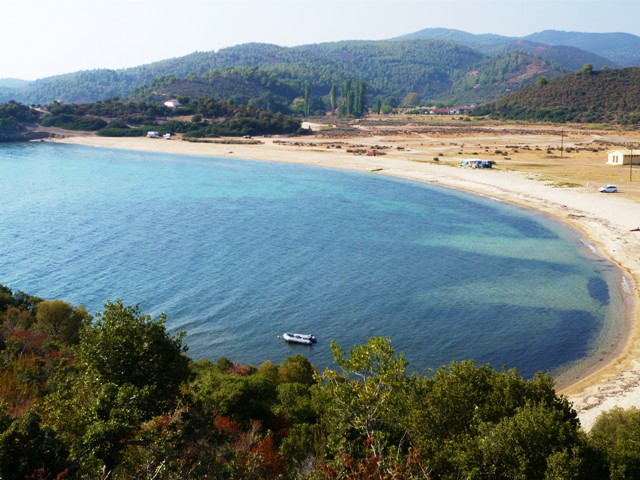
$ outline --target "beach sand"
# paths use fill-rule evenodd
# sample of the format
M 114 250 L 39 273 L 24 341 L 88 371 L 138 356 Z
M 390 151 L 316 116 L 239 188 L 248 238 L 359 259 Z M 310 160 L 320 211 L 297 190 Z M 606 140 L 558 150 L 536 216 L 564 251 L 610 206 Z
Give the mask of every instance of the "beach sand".
M 178 139 L 108 138 L 86 135 L 59 137 L 55 141 L 101 147 L 178 154 L 283 162 L 368 172 L 441 185 L 507 201 L 551 215 L 577 229 L 599 253 L 619 266 L 624 274 L 620 280 L 629 310 L 624 337 L 597 371 L 587 372 L 559 392 L 569 398 L 578 412 L 583 427 L 588 431 L 599 413 L 617 406 L 640 406 L 640 328 L 639 324 L 640 270 L 640 232 L 630 231 L 640 226 L 640 168 L 634 183 L 629 177 L 635 173 L 627 167 L 606 165 L 607 151 L 614 144 L 638 141 L 640 137 L 636 132 L 588 130 L 578 127 L 496 126 L 481 128 L 443 128 L 405 125 L 394 127 L 360 126 L 358 135 L 347 137 L 332 137 L 329 129 L 317 136 L 284 138 L 257 138 L 253 144 L 192 143 Z M 498 162 L 494 169 L 474 169 L 459 167 L 460 160 L 469 158 L 489 159 Z M 620 192 L 616 194 L 599 194 L 598 187 L 610 183 L 618 185 Z M 374 150 L 384 155 L 366 156 Z

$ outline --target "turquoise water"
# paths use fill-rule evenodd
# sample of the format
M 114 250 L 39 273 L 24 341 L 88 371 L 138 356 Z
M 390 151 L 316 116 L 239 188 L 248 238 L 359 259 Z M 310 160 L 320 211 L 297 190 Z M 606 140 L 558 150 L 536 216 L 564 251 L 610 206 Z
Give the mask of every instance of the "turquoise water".
M 0 284 L 48 298 L 61 298 L 86 305 L 90 312 L 100 311 L 104 302 L 120 298 L 154 315 L 166 311 L 171 331 L 186 330 L 191 357 L 216 359 L 224 355 L 234 361 L 258 364 L 268 359 L 278 363 L 291 354 L 303 353 L 320 368 L 330 364 L 330 339 L 348 348 L 378 334 L 391 337 L 397 351 L 403 351 L 412 369 L 422 373 L 441 364 L 469 358 L 496 366 L 516 367 L 526 377 L 539 370 L 557 373 L 590 355 L 596 363 L 611 347 L 622 327 L 616 271 L 577 240 L 577 235 L 547 218 L 510 205 L 441 188 L 365 174 L 272 163 L 164 155 L 44 143 L 0 146 Z M 312 348 L 286 345 L 277 335 L 291 330 L 316 334 L 321 341 Z

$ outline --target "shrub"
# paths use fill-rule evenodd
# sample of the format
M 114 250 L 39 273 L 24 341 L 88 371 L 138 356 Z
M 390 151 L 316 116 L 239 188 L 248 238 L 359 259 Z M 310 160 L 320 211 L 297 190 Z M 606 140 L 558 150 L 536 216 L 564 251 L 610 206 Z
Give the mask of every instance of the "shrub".
M 73 114 L 60 114 L 46 117 L 42 120 L 41 125 L 49 127 L 55 127 L 77 131 L 96 131 L 102 129 L 108 125 L 106 121 L 96 117 L 75 115 Z

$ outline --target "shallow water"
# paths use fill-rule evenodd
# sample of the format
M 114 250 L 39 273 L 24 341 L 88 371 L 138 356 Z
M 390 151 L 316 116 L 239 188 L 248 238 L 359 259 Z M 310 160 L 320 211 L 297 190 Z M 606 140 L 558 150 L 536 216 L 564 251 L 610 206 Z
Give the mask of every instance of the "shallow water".
M 368 336 L 390 336 L 397 351 L 403 352 L 413 370 L 423 373 L 451 360 L 474 359 L 480 363 L 517 368 L 525 377 L 540 369 L 558 374 L 588 356 L 596 363 L 619 337 L 622 326 L 619 273 L 580 242 L 576 234 L 550 219 L 510 205 L 441 188 L 365 174 L 272 163 L 153 154 L 54 144 L 0 145 L 0 283 L 36 295 L 84 304 L 93 313 L 107 301 L 120 298 L 154 315 L 164 310 L 171 330 L 186 330 L 191 357 L 216 359 L 224 355 L 234 361 L 258 364 L 268 359 L 278 363 L 291 354 L 302 353 L 321 368 L 330 364 L 330 339 L 346 347 L 364 342 Z M 291 330 L 316 334 L 321 341 L 312 348 L 286 345 L 277 335 Z

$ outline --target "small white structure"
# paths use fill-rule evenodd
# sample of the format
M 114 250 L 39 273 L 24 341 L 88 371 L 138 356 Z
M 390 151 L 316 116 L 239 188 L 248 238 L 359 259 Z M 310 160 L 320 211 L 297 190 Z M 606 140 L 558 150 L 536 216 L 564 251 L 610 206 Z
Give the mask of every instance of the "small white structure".
M 159 132 L 155 131 L 148 131 L 147 136 L 147 138 L 160 138 L 160 136 Z
M 616 150 L 608 152 L 608 157 L 607 164 L 614 165 L 628 165 L 632 163 L 634 165 L 640 165 L 640 148 L 637 150 Z
M 181 106 L 181 103 L 176 99 L 171 99 L 164 102 L 164 105 L 170 108 L 175 108 Z

